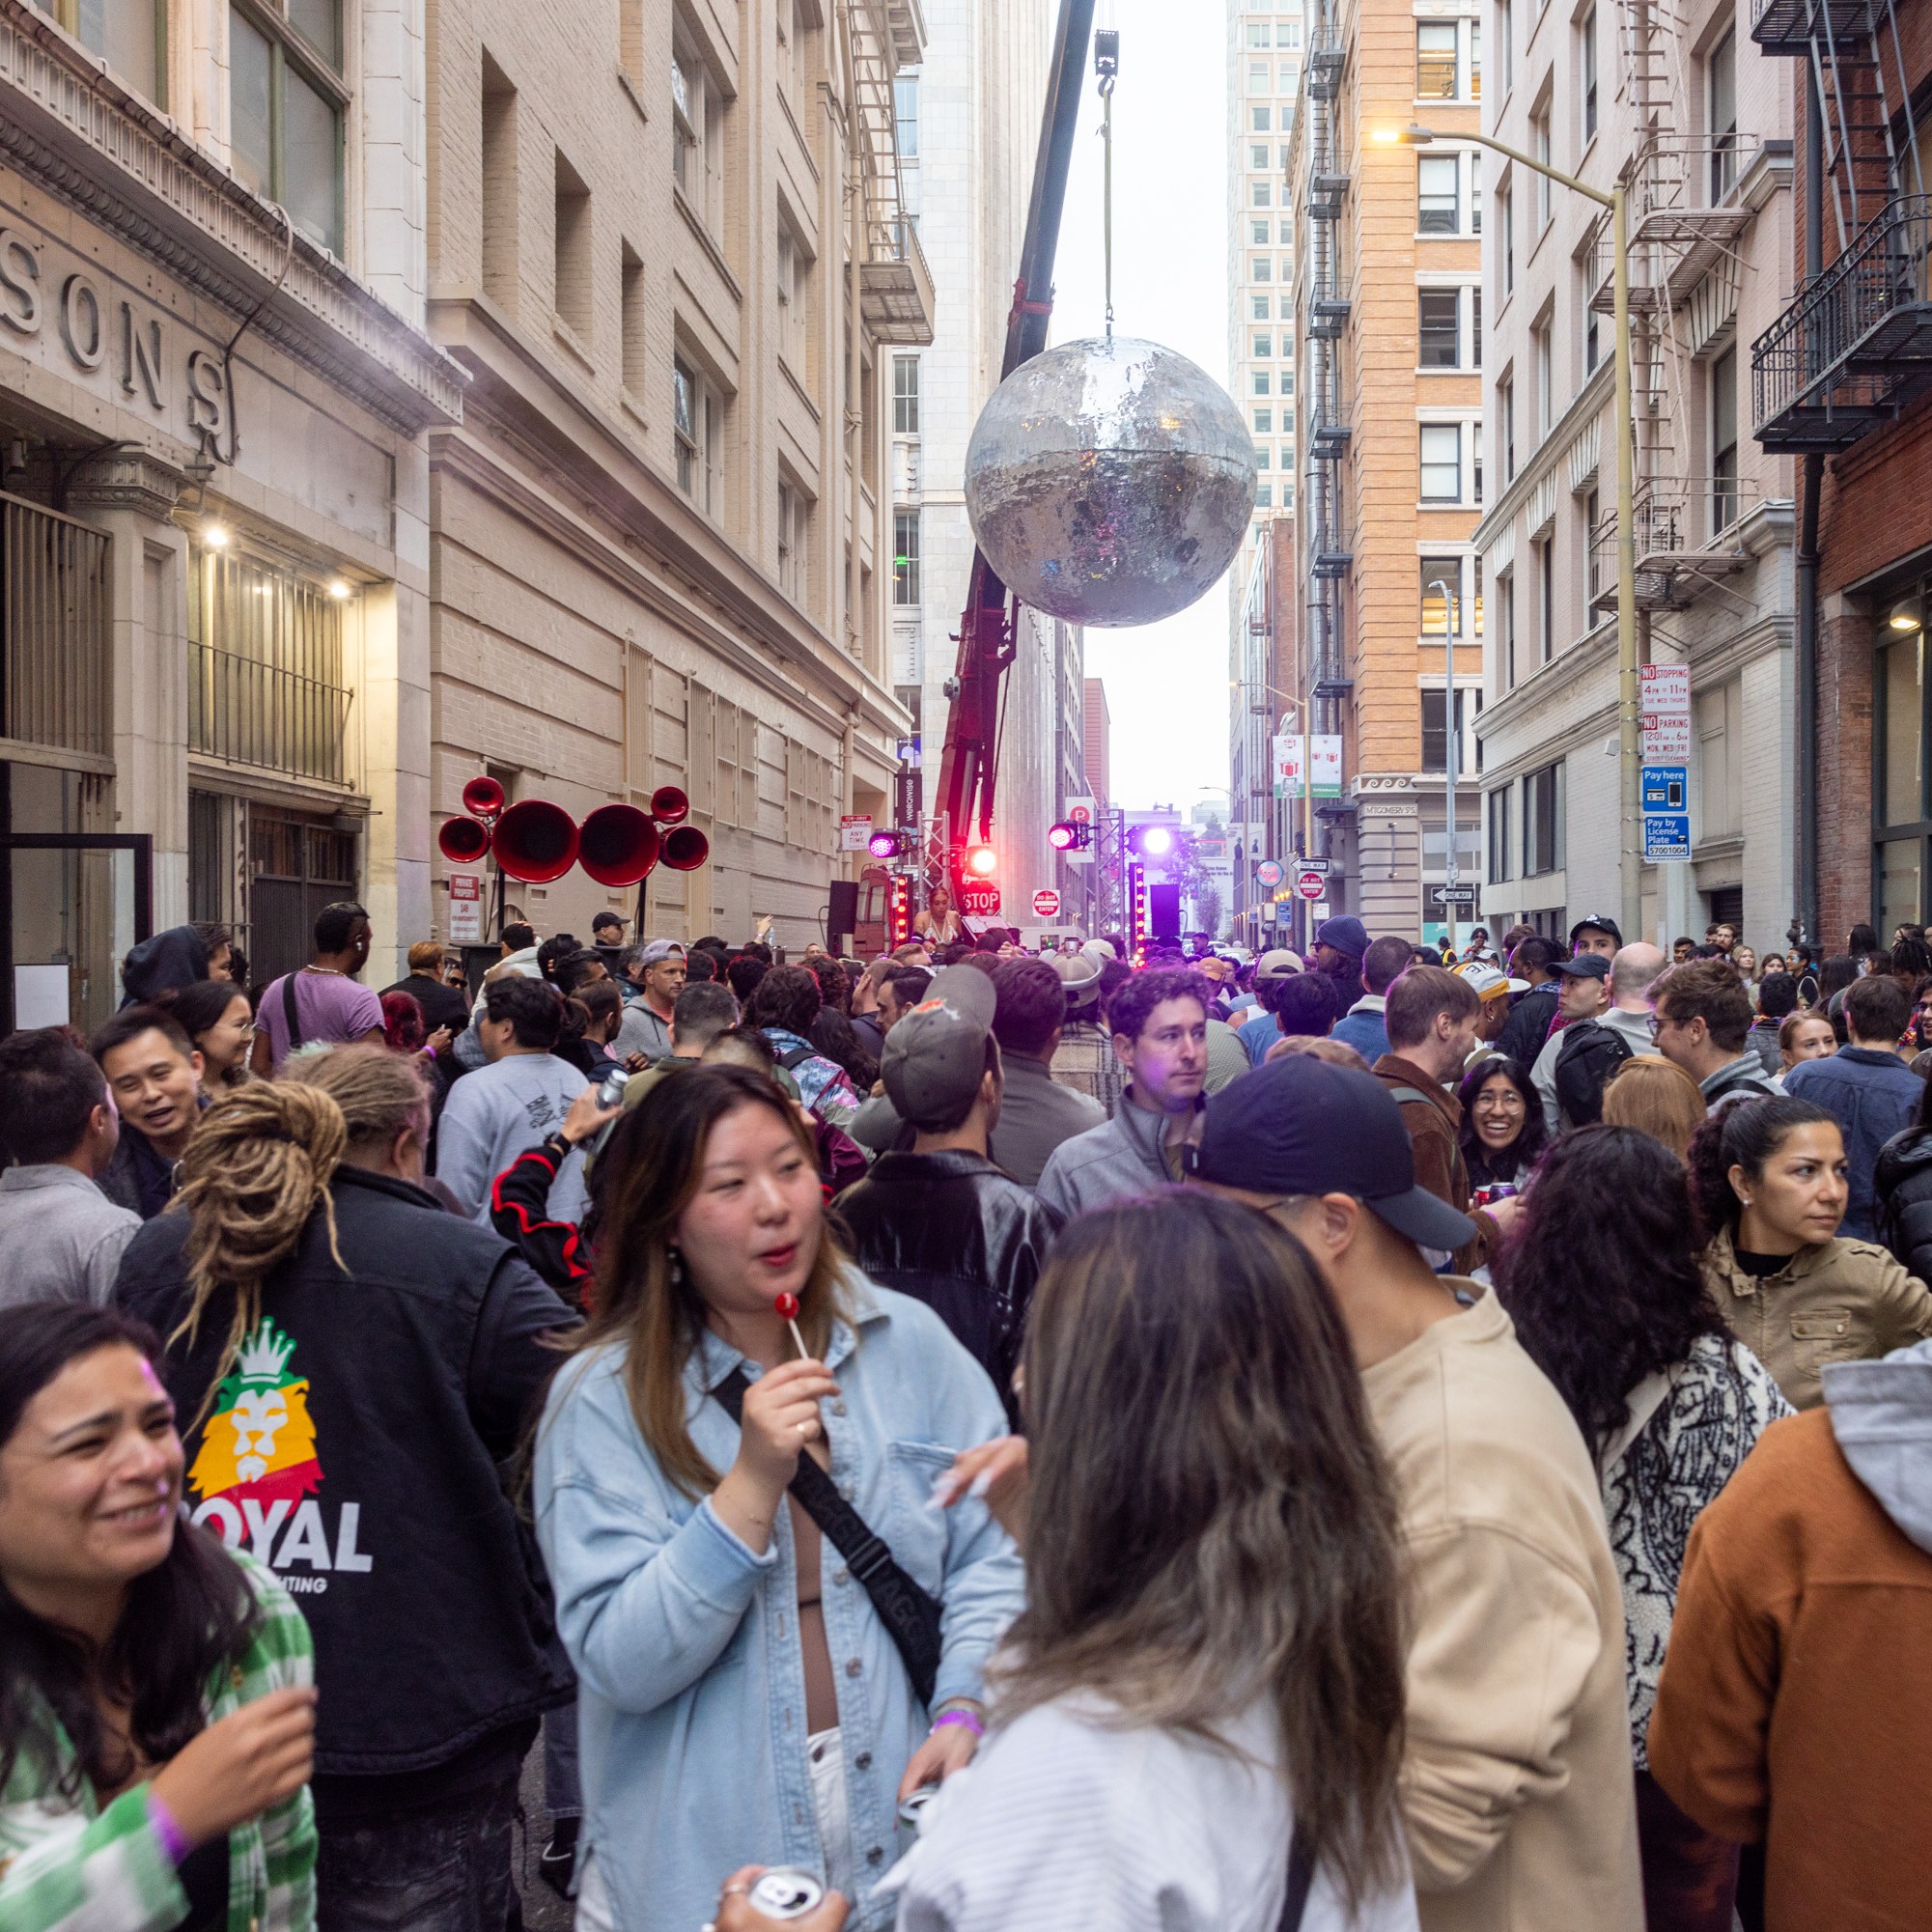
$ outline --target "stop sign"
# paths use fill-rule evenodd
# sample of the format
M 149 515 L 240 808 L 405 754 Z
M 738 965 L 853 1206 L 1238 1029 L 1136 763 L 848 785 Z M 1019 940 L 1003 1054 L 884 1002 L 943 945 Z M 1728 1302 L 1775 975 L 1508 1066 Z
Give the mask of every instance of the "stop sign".
M 1061 895 L 1057 890 L 1050 888 L 1042 888 L 1033 895 L 1032 908 L 1035 917 L 1044 920 L 1057 919 L 1061 910 Z
M 1312 903 L 1323 898 L 1327 888 L 1327 877 L 1325 873 L 1305 869 L 1297 874 L 1297 890 L 1303 899 Z
M 961 882 L 960 894 L 960 910 L 965 916 L 991 918 L 998 915 L 1001 908 L 1000 890 L 994 882 L 967 877 Z

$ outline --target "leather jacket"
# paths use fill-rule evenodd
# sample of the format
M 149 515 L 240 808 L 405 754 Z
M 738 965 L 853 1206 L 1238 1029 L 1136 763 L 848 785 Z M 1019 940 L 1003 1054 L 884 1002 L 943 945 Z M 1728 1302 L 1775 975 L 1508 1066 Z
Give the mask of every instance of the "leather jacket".
M 849 1231 L 854 1260 L 872 1280 L 925 1302 L 988 1372 L 1017 1428 L 1018 1412 L 1011 1383 L 1021 1353 L 1027 1308 L 1049 1246 L 1061 1224 L 1061 1217 L 982 1156 L 960 1150 L 922 1154 L 893 1152 L 881 1155 L 863 1179 L 839 1196 L 833 1210 Z
M 1932 1130 L 1913 1127 L 1890 1138 L 1880 1152 L 1874 1172 L 1874 1189 L 1877 1200 L 1879 1239 L 1908 1271 L 1922 1280 L 1932 1278 Z

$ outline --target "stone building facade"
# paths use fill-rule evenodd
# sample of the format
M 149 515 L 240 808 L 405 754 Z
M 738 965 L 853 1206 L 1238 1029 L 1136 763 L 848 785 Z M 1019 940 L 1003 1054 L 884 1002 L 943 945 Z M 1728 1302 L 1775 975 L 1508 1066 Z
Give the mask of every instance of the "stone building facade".
M 201 917 L 231 922 L 259 980 L 308 956 L 314 910 L 332 898 L 362 897 L 376 919 L 378 973 L 430 923 L 430 486 L 427 434 L 461 420 L 464 373 L 424 334 L 422 0 L 83 8 L 71 0 L 0 0 L 0 627 L 7 697 L 0 741 L 0 1023 L 98 1022 L 120 1002 L 117 964 L 141 930 Z
M 1796 903 L 1792 763 L 1793 462 L 1749 437 L 1750 341 L 1773 321 L 1791 285 L 1792 64 L 1766 60 L 1749 38 L 1750 10 L 1716 0 L 1667 20 L 1638 0 L 1602 0 L 1573 16 L 1492 1 L 1486 118 L 1498 138 L 1598 187 L 1629 182 L 1638 660 L 1691 666 L 1690 859 L 1641 867 L 1642 937 L 1664 943 L 1727 918 L 1759 952 L 1783 945 Z M 1482 743 L 1486 840 L 1482 909 L 1493 934 L 1520 918 L 1558 935 L 1590 910 L 1618 914 L 1621 845 L 1642 852 L 1641 826 L 1620 825 L 1617 705 L 1615 443 L 1609 218 L 1594 202 L 1500 162 L 1487 187 L 1484 378 L 1491 504 L 1474 540 L 1489 591 Z
M 433 802 L 438 819 L 458 812 L 463 783 L 486 770 L 515 798 L 548 798 L 578 819 L 595 806 L 682 788 L 712 853 L 698 871 L 651 875 L 642 927 L 651 936 L 765 936 L 794 950 L 825 937 L 829 882 L 859 866 L 835 849 L 842 813 L 886 818 L 898 743 L 910 728 L 886 661 L 892 528 L 887 452 L 892 351 L 932 340 L 933 284 L 902 197 L 892 81 L 922 55 L 921 14 L 911 0 L 721 0 L 588 9 L 552 0 L 434 0 L 429 31 L 428 253 L 430 331 L 469 377 L 463 418 L 431 436 Z M 587 932 L 596 910 L 635 910 L 636 893 L 601 887 L 579 871 L 511 894 L 540 930 Z

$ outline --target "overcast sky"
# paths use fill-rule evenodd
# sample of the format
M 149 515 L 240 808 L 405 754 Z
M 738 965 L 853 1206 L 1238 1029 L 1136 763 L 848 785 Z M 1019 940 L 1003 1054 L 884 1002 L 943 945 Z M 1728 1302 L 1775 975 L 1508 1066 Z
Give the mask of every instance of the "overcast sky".
M 1218 383 L 1226 381 L 1225 118 L 1225 14 L 1220 0 L 1099 0 L 1095 24 L 1121 32 L 1121 75 L 1114 100 L 1114 300 L 1116 332 L 1152 339 L 1197 361 Z M 1185 812 L 1208 790 L 1225 792 L 1228 777 L 1227 591 L 1224 580 L 1179 616 L 1140 630 L 1087 630 L 1086 669 L 1106 682 L 1112 730 L 1111 779 L 1114 801 L 1133 809 L 1171 803 Z M 1089 63 L 1058 255 L 1052 340 L 1059 343 L 1105 333 L 1100 110 Z

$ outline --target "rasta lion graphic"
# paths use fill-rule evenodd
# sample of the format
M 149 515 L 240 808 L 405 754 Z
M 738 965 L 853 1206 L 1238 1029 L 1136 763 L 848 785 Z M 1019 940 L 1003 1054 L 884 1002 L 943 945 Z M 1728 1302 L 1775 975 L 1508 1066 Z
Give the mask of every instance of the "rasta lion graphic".
M 288 1366 L 296 1344 L 265 1316 L 242 1343 L 233 1372 L 221 1383 L 188 1478 L 195 1493 L 204 1502 L 216 1498 L 255 1500 L 259 1508 L 280 1502 L 289 1507 L 315 1491 L 323 1479 L 307 1402 L 308 1382 L 294 1375 Z

